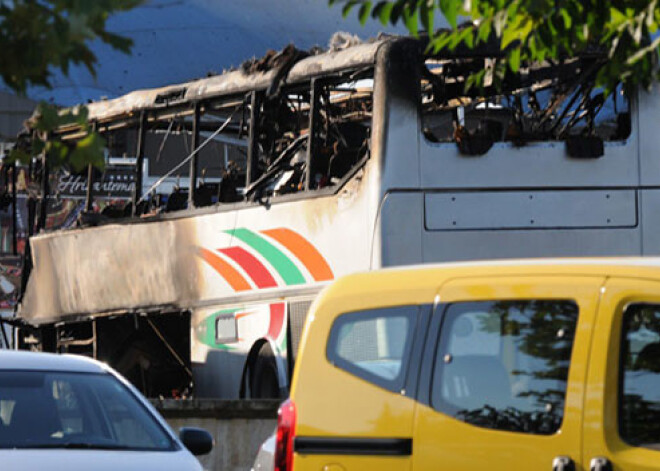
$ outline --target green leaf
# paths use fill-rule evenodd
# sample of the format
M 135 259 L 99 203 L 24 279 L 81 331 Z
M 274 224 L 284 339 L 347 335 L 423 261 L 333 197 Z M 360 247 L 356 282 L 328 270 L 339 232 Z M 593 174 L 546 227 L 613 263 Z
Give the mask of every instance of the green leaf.
M 468 27 L 463 30 L 463 31 L 461 35 L 461 38 L 468 48 L 473 48 L 474 44 L 474 33 L 472 28 Z
M 483 88 L 486 72 L 485 68 L 479 71 L 469 75 L 466 80 L 464 88 L 464 92 L 466 93 L 472 88 L 476 86 L 480 88 Z
M 447 20 L 452 29 L 457 29 L 457 22 L 458 14 L 462 6 L 462 1 L 458 0 L 439 0 L 439 7 L 444 16 Z
M 35 155 L 39 155 L 45 150 L 46 144 L 45 142 L 40 139 L 35 139 L 32 143 L 32 154 Z
M 67 162 L 70 152 L 68 146 L 64 144 L 60 141 L 52 141 L 48 143 L 47 148 L 48 161 L 52 168 L 56 168 L 61 166 Z
M 550 18 L 543 24 L 547 26 L 552 36 L 555 38 L 559 36 L 559 32 L 558 31 L 553 23 L 552 18 Z
M 368 18 L 369 18 L 369 14 L 371 10 L 372 2 L 370 1 L 366 1 L 366 2 L 362 4 L 359 10 L 358 17 L 361 24 L 363 26 L 365 25 Z
M 34 129 L 45 132 L 50 132 L 58 127 L 60 121 L 57 108 L 55 106 L 42 102 L 38 105 L 37 112 L 37 120 L 34 125 Z
M 87 107 L 85 106 L 80 106 L 76 108 L 76 113 L 74 117 L 75 122 L 80 125 L 83 126 L 87 124 L 88 124 L 89 111 Z
M 627 22 L 628 18 L 621 12 L 616 8 L 615 7 L 611 7 L 610 9 L 610 13 L 611 23 L 613 26 L 617 27 Z
M 379 20 L 383 26 L 386 26 L 390 20 L 392 11 L 394 4 L 390 2 L 379 2 L 376 6 L 372 11 L 372 17 L 379 19 Z
M 420 20 L 424 28 L 429 34 L 432 37 L 434 33 L 434 0 L 422 0 L 420 11 Z
M 390 20 L 391 24 L 395 25 L 402 16 L 403 12 L 406 5 L 406 2 L 402 0 L 397 0 L 393 5 L 390 15 Z
M 527 46 L 530 52 L 530 55 L 532 59 L 536 59 L 537 53 L 536 38 L 537 37 L 533 35 L 528 38 Z
M 413 36 L 418 37 L 418 18 L 417 9 L 411 8 L 407 5 L 405 5 L 402 12 L 402 16 L 406 27 Z
M 28 165 L 32 157 L 31 155 L 26 152 L 22 149 L 17 147 L 13 147 L 10 151 L 7 157 L 7 163 L 11 163 L 18 162 L 23 164 Z
M 351 11 L 358 2 L 356 1 L 358 0 L 349 0 L 344 6 L 342 9 L 342 15 L 345 19 L 349 15 Z
M 509 53 L 508 60 L 510 68 L 512 72 L 517 73 L 520 68 L 521 56 L 521 52 L 520 48 L 515 48 Z
M 67 76 L 72 65 L 81 65 L 88 69 L 93 77 L 96 72 L 97 60 L 90 46 L 94 40 L 127 54 L 133 44 L 132 39 L 107 31 L 106 24 L 109 18 L 117 12 L 129 10 L 141 3 L 136 0 L 98 0 L 92 1 L 70 0 L 15 0 L 0 2 L 0 74 L 5 83 L 10 87 L 20 93 L 24 93 L 28 85 L 51 86 L 49 79 L 53 69 L 59 69 Z
M 526 42 L 527 38 L 531 33 L 533 28 L 534 23 L 533 22 L 530 18 L 527 18 L 522 24 L 520 27 L 519 32 L 519 38 L 522 42 Z
M 518 39 L 517 31 L 508 28 L 504 30 L 501 40 L 501 47 L 502 49 L 506 49 L 512 42 Z
M 570 30 L 572 23 L 572 19 L 570 15 L 566 9 L 561 7 L 559 11 L 564 21 L 564 26 L 566 30 Z
M 452 51 L 461 43 L 463 39 L 462 36 L 462 31 L 458 31 L 460 32 L 454 32 L 449 35 L 449 37 L 448 48 Z
M 456 36 L 455 33 L 451 33 L 443 32 L 432 40 L 430 44 L 430 48 L 432 48 L 434 54 L 438 54 L 441 50 L 448 46 L 449 42 Z
M 482 21 L 478 28 L 477 43 L 482 42 L 486 43 L 490 36 L 491 32 L 492 20 L 487 18 L 486 20 Z
M 71 153 L 68 160 L 75 170 L 80 171 L 90 164 L 102 169 L 104 165 L 104 157 L 105 141 L 98 133 L 92 132 L 84 138 L 77 142 L 75 149 Z

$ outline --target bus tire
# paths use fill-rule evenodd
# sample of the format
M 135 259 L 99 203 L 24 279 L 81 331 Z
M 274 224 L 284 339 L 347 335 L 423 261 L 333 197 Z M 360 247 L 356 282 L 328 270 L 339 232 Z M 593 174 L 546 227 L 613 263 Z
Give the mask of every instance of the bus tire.
M 274 353 L 271 347 L 268 343 L 264 343 L 259 350 L 254 365 L 251 369 L 250 382 L 250 389 L 251 397 L 257 399 L 276 399 L 281 398 L 281 391 L 278 378 L 278 369 Z

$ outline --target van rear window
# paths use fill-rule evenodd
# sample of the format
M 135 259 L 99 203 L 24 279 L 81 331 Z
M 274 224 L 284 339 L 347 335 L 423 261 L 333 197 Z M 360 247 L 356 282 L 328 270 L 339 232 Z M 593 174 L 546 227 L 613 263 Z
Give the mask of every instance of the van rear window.
M 391 391 L 399 392 L 404 386 L 415 323 L 419 309 L 417 305 L 396 307 L 362 311 L 343 314 L 336 319 L 331 330 L 327 347 L 327 358 L 334 365 L 352 374 Z

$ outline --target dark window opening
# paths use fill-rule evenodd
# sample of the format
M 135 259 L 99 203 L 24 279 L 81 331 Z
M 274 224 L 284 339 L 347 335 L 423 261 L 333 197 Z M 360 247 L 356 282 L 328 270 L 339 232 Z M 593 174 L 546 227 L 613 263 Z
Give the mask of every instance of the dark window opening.
M 42 326 L 37 329 L 20 329 L 19 334 L 19 348 L 46 352 L 79 354 L 95 358 L 111 366 L 126 378 L 147 397 L 182 398 L 192 394 L 192 377 L 190 357 L 190 314 L 186 312 L 146 315 L 123 315 L 115 317 L 102 317 L 92 321 L 74 322 L 54 326 Z
M 82 212 L 80 223 L 93 226 L 106 219 L 139 216 L 152 216 L 162 213 L 243 201 L 260 201 L 264 198 L 336 187 L 353 174 L 368 156 L 373 102 L 373 69 L 344 71 L 331 77 L 319 78 L 303 83 L 285 85 L 269 95 L 269 91 L 255 90 L 240 95 L 212 98 L 198 102 L 180 100 L 178 94 L 156 108 L 143 110 L 139 119 L 135 115 L 124 121 L 95 124 L 106 142 L 106 171 L 93 171 L 94 187 L 87 211 L 87 168 L 75 173 L 65 169 L 57 175 L 52 187 L 56 197 L 76 200 L 74 220 Z M 63 138 L 71 144 L 81 136 L 72 133 Z
M 192 378 L 190 356 L 190 314 L 186 312 L 143 316 L 124 315 L 113 319 L 99 319 L 97 327 L 98 349 L 96 358 L 109 364 L 136 386 L 146 397 L 182 398 L 192 394 Z
M 571 354 L 578 314 L 577 305 L 571 301 L 540 301 L 506 301 L 451 304 L 446 308 L 435 363 L 432 383 L 431 402 L 435 409 L 470 424 L 486 428 L 534 434 L 552 434 L 559 430 L 562 422 Z
M 660 449 L 660 305 L 632 305 L 625 310 L 623 320 L 619 397 L 619 432 L 623 440 L 635 446 Z
M 351 172 L 368 153 L 371 122 L 373 83 L 370 72 L 349 78 L 317 80 L 303 86 L 290 87 L 281 94 L 271 98 L 261 97 L 255 152 L 255 175 L 246 191 L 249 198 L 256 199 L 336 186 Z
M 519 144 L 535 141 L 567 140 L 578 137 L 587 138 L 592 137 L 604 141 L 625 140 L 631 133 L 630 103 L 620 87 L 608 97 L 594 85 L 599 66 L 598 59 L 572 59 L 553 64 L 545 63 L 521 70 L 518 74 L 507 73 L 501 77 L 494 59 L 466 58 L 448 60 L 430 59 L 425 62 L 422 86 L 423 133 L 430 142 L 456 142 L 461 150 L 480 154 L 478 147 L 485 151 L 495 142 L 507 141 Z M 484 87 L 471 86 L 466 92 L 466 83 L 473 72 L 485 76 Z M 497 81 L 501 86 L 498 92 L 494 85 Z
M 250 122 L 249 97 L 239 97 L 212 104 L 200 104 L 199 120 L 197 124 L 198 136 L 196 144 L 194 137 L 194 115 L 180 116 L 161 120 L 151 125 L 146 137 L 145 150 L 146 169 L 144 183 L 152 213 L 182 210 L 188 208 L 191 166 L 189 161 L 193 152 L 197 147 L 197 179 L 195 189 L 194 204 L 197 208 L 219 203 L 241 202 L 246 182 L 247 152 Z

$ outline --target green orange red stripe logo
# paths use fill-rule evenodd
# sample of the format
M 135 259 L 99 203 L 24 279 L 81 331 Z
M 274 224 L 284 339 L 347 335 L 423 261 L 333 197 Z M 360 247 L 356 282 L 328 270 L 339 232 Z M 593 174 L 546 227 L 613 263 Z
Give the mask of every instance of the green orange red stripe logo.
M 222 258 L 211 251 L 200 247 L 199 251 L 199 255 L 226 280 L 229 285 L 236 291 L 243 291 L 252 289 L 250 284 L 238 271 Z
M 276 287 L 278 284 L 263 264 L 254 256 L 240 247 L 230 247 L 223 249 L 218 249 L 218 251 L 226 255 L 242 267 L 258 288 L 262 289 L 265 288 Z
M 270 304 L 270 322 L 268 332 L 269 337 L 274 339 L 278 338 L 281 332 L 284 325 L 285 311 L 285 304 L 283 303 Z
M 314 246 L 306 239 L 297 233 L 287 228 L 278 228 L 274 229 L 261 231 L 261 233 L 266 235 L 278 242 L 298 258 L 309 272 L 315 281 L 323 281 L 332 280 L 334 277 L 331 269 L 327 262 Z
M 306 281 L 303 275 L 298 268 L 283 252 L 261 236 L 247 229 L 242 228 L 238 229 L 225 231 L 225 232 L 232 235 L 249 246 L 261 255 L 278 273 L 286 285 L 293 285 L 304 284 Z
M 303 284 L 307 282 L 306 276 L 311 276 L 315 282 L 332 280 L 334 276 L 329 264 L 313 244 L 299 234 L 287 228 L 276 228 L 256 233 L 244 228 L 225 231 L 243 243 L 244 247 L 237 245 L 217 249 L 217 253 L 204 248 L 199 248 L 198 255 L 220 274 L 235 291 L 251 290 L 253 285 L 259 289 L 277 287 L 279 283 L 273 274 L 277 273 L 286 286 Z M 310 275 L 305 275 L 292 259 L 296 259 Z

